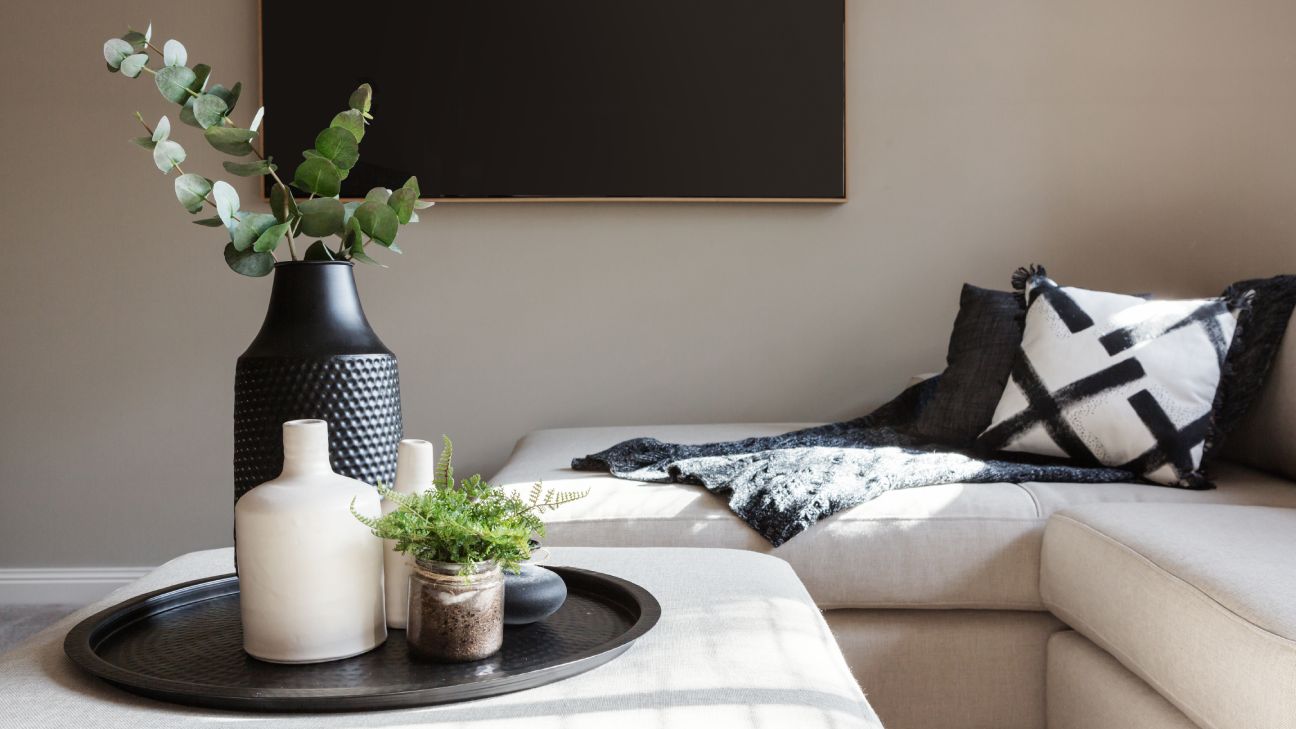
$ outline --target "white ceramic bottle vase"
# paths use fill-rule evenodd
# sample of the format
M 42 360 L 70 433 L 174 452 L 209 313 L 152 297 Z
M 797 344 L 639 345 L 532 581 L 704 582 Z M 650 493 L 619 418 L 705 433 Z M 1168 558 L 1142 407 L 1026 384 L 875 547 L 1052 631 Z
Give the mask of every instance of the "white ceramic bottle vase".
M 399 493 L 408 494 L 420 492 L 433 488 L 435 469 L 435 457 L 433 445 L 428 441 L 416 439 L 406 439 L 399 442 L 396 477 L 393 489 Z M 405 629 L 407 622 L 409 580 L 414 564 L 413 557 L 394 551 L 395 542 L 387 539 L 384 543 L 384 561 L 386 592 L 386 625 L 393 629 Z M 389 513 L 397 507 L 391 501 L 383 501 L 382 506 L 383 513 Z
M 353 500 L 359 513 L 376 518 L 381 513 L 380 498 L 373 486 L 333 473 L 329 462 L 327 422 L 320 420 L 296 420 L 283 424 L 284 464 L 280 477 L 249 490 L 235 505 L 235 523 L 244 650 L 257 659 L 280 663 L 311 663 L 340 659 L 364 653 L 380 645 L 386 638 L 384 602 L 382 542 L 349 511 Z

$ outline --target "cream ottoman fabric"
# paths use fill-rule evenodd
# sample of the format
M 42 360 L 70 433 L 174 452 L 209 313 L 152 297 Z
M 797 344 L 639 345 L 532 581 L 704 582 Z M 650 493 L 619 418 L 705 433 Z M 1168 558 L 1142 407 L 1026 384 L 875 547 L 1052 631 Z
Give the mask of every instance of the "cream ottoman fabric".
M 1122 504 L 1075 508 L 1052 516 L 1045 531 L 1040 591 L 1046 605 L 1064 621 L 1112 655 L 1199 725 L 1208 729 L 1289 729 L 1296 726 L 1296 551 L 1296 510 L 1260 507 L 1171 504 Z
M 245 714 L 183 707 L 136 697 L 85 675 L 62 655 L 63 636 L 75 622 L 119 600 L 171 584 L 232 571 L 232 549 L 193 553 L 169 562 L 141 580 L 47 629 L 0 658 L 0 727 L 105 727 L 129 729 L 187 726 L 288 727 L 442 727 L 470 729 L 677 729 L 747 726 L 878 729 L 882 726 L 865 700 L 819 612 L 787 563 L 767 556 L 728 550 L 660 549 L 552 549 L 552 563 L 593 569 L 628 578 L 652 591 L 663 605 L 661 622 L 622 656 L 585 674 L 539 688 L 478 701 L 418 709 L 346 714 L 294 715 Z

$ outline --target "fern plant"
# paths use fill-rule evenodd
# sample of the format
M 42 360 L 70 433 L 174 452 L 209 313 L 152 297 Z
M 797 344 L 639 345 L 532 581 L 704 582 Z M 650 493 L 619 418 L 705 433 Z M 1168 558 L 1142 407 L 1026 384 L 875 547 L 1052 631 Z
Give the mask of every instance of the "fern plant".
M 396 504 L 395 510 L 379 518 L 371 518 L 357 512 L 353 502 L 351 510 L 355 518 L 370 528 L 376 537 L 395 541 L 395 551 L 411 555 L 417 560 L 448 562 L 461 565 L 461 575 L 467 575 L 473 563 L 493 560 L 506 570 L 516 573 L 520 563 L 530 557 L 532 536 L 544 536 L 545 526 L 540 515 L 585 496 L 590 492 L 556 491 L 536 482 L 526 499 L 505 491 L 474 475 L 456 483 L 452 463 L 453 445 L 449 437 L 443 437 L 443 448 L 435 470 L 434 488 L 416 494 L 401 494 L 381 484 L 378 488 L 382 497 Z

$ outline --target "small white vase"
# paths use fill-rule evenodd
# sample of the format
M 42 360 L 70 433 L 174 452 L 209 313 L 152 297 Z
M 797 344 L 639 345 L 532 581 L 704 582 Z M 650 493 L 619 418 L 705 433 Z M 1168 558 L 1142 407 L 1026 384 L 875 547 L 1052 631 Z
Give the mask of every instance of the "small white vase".
M 406 439 L 399 442 L 397 468 L 393 490 L 403 494 L 418 493 L 432 488 L 435 471 L 435 457 L 433 445 L 428 440 Z M 384 563 L 386 594 L 386 625 L 393 629 L 406 629 L 407 619 L 409 581 L 414 565 L 414 557 L 394 551 L 395 542 L 387 539 L 384 543 Z M 383 514 L 389 513 L 397 507 L 390 501 L 382 501 Z
M 255 658 L 276 663 L 314 663 L 360 655 L 380 645 L 386 638 L 384 603 L 382 543 L 350 511 L 353 500 L 358 513 L 375 518 L 381 514 L 380 498 L 373 487 L 333 472 L 329 463 L 327 422 L 320 420 L 296 420 L 283 424 L 284 464 L 280 477 L 249 490 L 235 505 L 235 524 L 244 650 Z

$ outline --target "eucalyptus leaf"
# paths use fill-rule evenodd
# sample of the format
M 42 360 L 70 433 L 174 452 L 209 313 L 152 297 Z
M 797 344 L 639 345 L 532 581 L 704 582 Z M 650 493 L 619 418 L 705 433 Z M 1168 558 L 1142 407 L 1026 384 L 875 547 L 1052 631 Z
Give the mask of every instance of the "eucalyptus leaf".
M 147 64 L 148 58 L 146 53 L 138 53 L 127 57 L 120 63 L 120 71 L 126 76 L 130 78 L 137 78 Z
M 411 213 L 409 223 L 415 223 L 419 222 L 419 217 L 417 212 Z
M 363 234 L 358 221 L 352 217 L 347 220 L 344 226 L 344 231 L 342 237 L 342 251 L 349 252 L 363 247 Z
M 364 250 L 363 245 L 358 245 L 351 248 L 349 252 L 352 259 L 360 261 L 367 264 L 384 268 L 388 267 L 369 256 Z
M 253 250 L 260 252 L 273 252 L 277 247 L 281 239 L 285 237 L 290 227 L 290 223 L 278 223 L 265 230 L 257 238 L 253 244 Z
M 110 69 L 115 72 L 119 69 L 122 62 L 128 57 L 133 54 L 135 50 L 129 42 L 119 38 L 113 38 L 105 42 L 103 46 L 103 56 Z
M 277 169 L 277 165 L 272 164 L 268 159 L 245 163 L 241 163 L 229 161 L 224 161 L 222 165 L 224 169 L 232 174 L 245 177 L 254 176 L 264 176 Z
M 248 128 L 253 131 L 257 131 L 263 120 L 264 112 L 264 107 L 259 107 L 253 118 L 251 123 Z
M 417 199 L 420 194 L 417 178 L 416 176 L 410 176 L 402 186 L 402 189 L 412 190 L 415 198 Z
M 317 240 L 307 248 L 302 259 L 309 261 L 331 261 L 336 259 L 333 253 L 325 244 L 323 240 Z
M 224 126 L 211 126 L 205 130 L 204 135 L 210 145 L 217 150 L 233 156 L 245 156 L 254 152 L 250 142 L 256 135 L 256 133 L 246 129 Z
M 197 64 L 191 68 L 195 75 L 195 80 L 190 84 L 189 89 L 196 94 L 202 93 L 206 85 L 212 69 L 208 64 Z
M 389 246 L 394 242 L 398 231 L 399 221 L 397 214 L 391 208 L 384 204 L 372 201 L 363 203 L 355 212 L 353 220 L 358 221 L 363 232 L 382 245 Z
M 195 82 L 196 78 L 194 71 L 184 66 L 168 66 L 157 71 L 154 76 L 155 83 L 163 97 L 174 103 L 182 105 L 190 96 L 190 86 Z
M 152 23 L 150 22 L 147 27 L 144 33 L 144 37 L 146 42 L 151 40 L 151 37 L 153 29 Z
M 338 113 L 331 121 L 330 126 L 345 129 L 350 132 L 358 142 L 362 141 L 365 133 L 364 125 L 364 120 L 360 112 L 353 109 Z
M 320 132 L 315 139 L 314 148 L 319 154 L 332 161 L 339 170 L 350 170 L 359 158 L 358 144 L 355 136 L 346 129 L 338 127 L 330 127 Z
M 343 204 L 344 214 L 343 224 L 344 228 L 349 225 L 351 219 L 355 211 L 362 203 L 362 201 L 351 201 Z
M 233 243 L 225 245 L 224 257 L 227 264 L 231 269 L 240 274 L 251 277 L 259 277 L 267 275 L 273 270 L 275 261 L 273 255 L 268 253 L 261 253 L 250 250 L 242 251 L 235 249 Z
M 242 82 L 237 82 L 232 88 L 228 89 L 219 84 L 213 84 L 211 88 L 208 92 L 221 98 L 227 103 L 227 114 L 232 113 L 235 108 L 241 94 L 242 86 Z
M 341 176 L 336 166 L 329 160 L 321 158 L 309 158 L 299 165 L 294 175 L 292 185 L 297 188 L 320 197 L 332 197 L 338 195 L 340 191 Z
M 434 206 L 436 202 L 425 200 L 417 200 L 415 203 L 415 209 L 418 210 L 426 209 Z
M 366 83 L 356 89 L 349 98 L 348 105 L 351 109 L 366 114 L 370 111 L 372 100 L 372 88 L 370 84 Z
M 300 213 L 295 200 L 286 186 L 276 182 L 271 191 L 270 198 L 271 209 L 278 222 L 286 222 L 298 217 Z
M 262 213 L 251 213 L 244 215 L 232 232 L 231 237 L 236 249 L 242 251 L 250 249 L 258 238 L 267 230 L 275 226 L 278 222 L 273 215 Z
M 191 221 L 195 224 L 207 227 L 222 227 L 224 224 L 222 220 L 218 217 L 212 217 Z
M 170 140 L 162 140 L 156 144 L 153 150 L 153 155 L 156 166 L 164 173 L 169 173 L 171 169 L 186 159 L 186 152 L 180 144 Z
M 234 230 L 236 223 L 236 219 L 240 204 L 239 196 L 233 187 L 224 181 L 216 181 L 212 188 L 212 195 L 216 205 L 217 214 L 230 230 Z
M 131 45 L 135 53 L 145 52 L 148 40 L 145 35 L 136 31 L 130 30 L 120 38 Z
M 181 107 L 178 117 L 181 122 L 190 126 L 198 128 L 202 128 L 194 115 L 194 98 L 190 97 Z
M 203 129 L 221 124 L 228 108 L 224 100 L 215 95 L 205 93 L 198 96 L 193 102 L 193 113 L 196 120 Z
M 417 198 L 417 194 L 414 190 L 403 187 L 393 192 L 386 204 L 396 213 L 399 223 L 404 224 L 409 223 L 414 210 L 414 203 Z
M 164 65 L 168 67 L 181 67 L 186 65 L 187 61 L 187 51 L 181 42 L 171 39 L 164 44 L 163 51 L 163 55 Z
M 376 187 L 369 190 L 365 197 L 365 202 L 376 202 L 382 204 L 386 204 L 392 193 L 389 188 Z
M 301 217 L 299 231 L 307 236 L 322 237 L 338 234 L 343 228 L 344 216 L 344 208 L 342 203 L 334 198 L 317 198 L 301 202 L 299 206 Z
M 157 145 L 150 136 L 141 136 L 130 139 L 131 142 L 145 149 L 151 150 Z
M 197 174 L 189 173 L 178 176 L 174 183 L 175 191 L 178 201 L 191 213 L 196 213 L 202 210 L 206 196 L 211 192 L 212 186 L 211 181 Z
M 348 254 L 352 259 L 376 266 L 385 267 L 366 253 L 364 249 L 364 235 L 357 220 L 353 217 L 348 226 L 348 230 L 344 240 Z
M 171 129 L 169 120 L 166 116 L 162 116 L 153 131 L 152 138 L 153 143 L 160 142 L 168 139 Z

